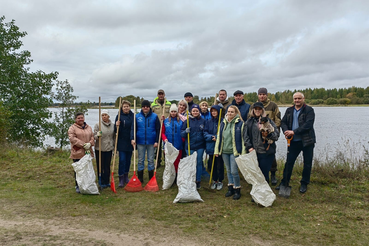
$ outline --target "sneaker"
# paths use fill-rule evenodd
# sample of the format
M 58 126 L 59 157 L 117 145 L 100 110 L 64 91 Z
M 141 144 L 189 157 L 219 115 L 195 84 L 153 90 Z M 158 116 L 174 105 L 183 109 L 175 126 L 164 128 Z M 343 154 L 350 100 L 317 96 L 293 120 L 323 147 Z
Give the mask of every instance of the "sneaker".
M 222 190 L 223 186 L 223 183 L 222 182 L 218 182 L 217 185 L 217 189 L 218 191 Z
M 217 182 L 213 181 L 211 186 L 211 190 L 212 188 L 213 190 L 217 188 Z
M 196 182 L 196 188 L 199 189 L 201 188 L 201 182 Z
M 77 186 L 75 187 L 76 193 L 80 193 L 79 187 Z

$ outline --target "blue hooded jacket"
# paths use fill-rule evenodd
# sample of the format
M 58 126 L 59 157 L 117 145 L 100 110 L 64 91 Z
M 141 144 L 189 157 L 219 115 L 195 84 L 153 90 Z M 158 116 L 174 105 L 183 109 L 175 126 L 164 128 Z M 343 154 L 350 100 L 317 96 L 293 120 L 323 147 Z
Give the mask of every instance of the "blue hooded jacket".
M 192 150 L 205 149 L 206 146 L 204 134 L 205 123 L 205 119 L 204 119 L 199 115 L 200 116 L 195 118 L 191 117 L 189 118 L 190 134 L 190 149 Z M 184 122 L 182 126 L 181 137 L 185 138 L 185 142 L 186 150 L 187 150 L 188 143 L 188 139 L 187 134 L 185 131 L 187 127 L 187 122 Z
M 211 109 L 216 109 L 218 113 L 218 117 L 214 118 L 213 117 L 206 121 L 204 133 L 205 134 L 206 146 L 206 153 L 210 155 L 213 155 L 216 141 L 213 141 L 212 138 L 213 136 L 217 137 L 218 122 L 219 122 L 220 111 L 221 107 L 218 105 L 213 105 L 210 110 L 211 112 Z M 221 117 L 221 123 L 223 119 Z

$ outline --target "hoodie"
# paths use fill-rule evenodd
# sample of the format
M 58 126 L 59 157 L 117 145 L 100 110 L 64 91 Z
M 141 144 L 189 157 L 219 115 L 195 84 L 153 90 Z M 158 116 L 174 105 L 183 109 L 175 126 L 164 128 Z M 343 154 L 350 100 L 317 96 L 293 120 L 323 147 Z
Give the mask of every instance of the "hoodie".
M 212 139 L 214 135 L 215 139 L 217 136 L 217 132 L 218 128 L 219 118 L 221 107 L 218 105 L 213 105 L 210 110 L 211 112 L 211 109 L 216 109 L 218 113 L 218 116 L 214 118 L 215 117 L 212 117 L 206 121 L 204 132 L 205 136 L 206 144 L 206 153 L 210 155 L 213 155 L 214 153 L 214 149 L 216 141 L 213 141 Z M 222 121 L 222 117 L 221 119 L 220 123 Z

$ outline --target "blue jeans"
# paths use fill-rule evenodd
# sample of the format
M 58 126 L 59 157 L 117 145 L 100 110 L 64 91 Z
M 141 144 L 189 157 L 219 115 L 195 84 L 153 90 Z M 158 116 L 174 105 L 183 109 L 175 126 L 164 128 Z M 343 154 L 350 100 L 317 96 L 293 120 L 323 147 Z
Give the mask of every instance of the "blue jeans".
M 119 176 L 120 176 L 124 174 L 128 174 L 130 169 L 131 159 L 132 155 L 132 151 L 119 151 L 119 168 L 118 172 Z
M 196 174 L 196 182 L 201 182 L 201 176 L 210 177 L 209 173 L 207 172 L 205 166 L 204 168 L 203 159 L 204 150 L 206 149 L 200 149 L 196 150 L 190 150 L 190 154 L 192 154 L 195 152 L 197 152 L 197 157 Z M 188 148 L 186 151 L 186 152 L 188 156 Z
M 144 170 L 145 156 L 147 150 L 148 169 L 148 171 L 151 171 L 155 169 L 154 160 L 154 145 L 142 145 L 138 144 L 137 146 L 138 154 L 138 171 L 142 171 Z
M 288 147 L 287 158 L 285 165 L 283 174 L 283 178 L 281 182 L 282 183 L 287 186 L 288 186 L 291 178 L 292 173 L 296 158 L 297 158 L 301 151 L 303 152 L 303 161 L 304 163 L 302 177 L 301 182 L 299 183 L 308 185 L 310 182 L 311 168 L 312 170 L 313 153 L 314 145 L 310 145 L 305 147 L 303 147 L 302 141 L 291 141 L 290 147 Z
M 240 188 L 240 179 L 238 171 L 238 167 L 236 163 L 234 154 L 224 154 L 223 152 L 222 156 L 224 163 L 226 167 L 228 180 L 228 185 L 233 185 L 235 189 L 236 188 Z

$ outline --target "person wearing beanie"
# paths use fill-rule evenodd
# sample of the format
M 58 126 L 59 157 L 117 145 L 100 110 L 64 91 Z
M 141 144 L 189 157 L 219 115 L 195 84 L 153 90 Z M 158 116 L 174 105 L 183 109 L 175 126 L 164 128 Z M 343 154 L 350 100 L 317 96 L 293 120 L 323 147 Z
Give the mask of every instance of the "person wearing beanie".
M 274 131 L 270 132 L 267 137 L 270 140 L 274 142 L 271 144 L 263 139 L 261 129 L 262 125 L 260 121 L 261 118 L 266 116 L 264 108 L 263 103 L 259 102 L 253 103 L 253 109 L 251 113 L 251 117 L 247 120 L 246 125 L 243 132 L 243 136 L 246 148 L 248 152 L 256 151 L 259 166 L 264 176 L 266 181 L 269 182 L 269 172 L 272 166 L 273 161 L 275 157 L 276 148 L 275 141 L 277 141 L 279 137 L 279 132 L 277 127 L 273 121 L 268 118 L 267 119 L 274 129 Z
M 123 100 L 122 105 L 120 111 L 120 119 L 118 119 L 118 113 L 115 119 L 115 123 L 114 132 L 117 133 L 117 126 L 119 126 L 118 138 L 117 145 L 117 149 L 119 153 L 119 167 L 118 171 L 119 177 L 119 187 L 121 188 L 125 186 L 129 181 L 129 176 L 128 178 L 131 163 L 131 159 L 133 151 L 133 147 L 131 143 L 131 127 L 133 126 L 134 118 L 134 114 L 131 110 L 131 104 L 128 100 Z
M 231 105 L 235 105 L 239 110 L 241 114 L 241 117 L 245 123 L 248 117 L 250 106 L 250 104 L 246 103 L 243 96 L 244 96 L 244 93 L 242 91 L 238 90 L 234 92 L 234 99 L 231 104 Z
M 97 173 L 101 173 L 101 181 L 100 185 L 102 189 L 103 188 L 110 187 L 110 167 L 113 149 L 114 149 L 114 124 L 111 122 L 109 112 L 107 109 L 101 109 L 101 131 L 99 131 L 99 123 L 96 123 L 94 127 L 95 151 L 97 169 Z M 99 151 L 101 147 L 101 172 L 99 169 Z M 99 138 L 101 138 L 101 146 L 99 146 Z
M 159 89 L 157 93 L 157 96 L 151 104 L 152 111 L 158 116 L 159 120 L 163 120 L 167 117 L 169 116 L 170 112 L 171 103 L 165 98 L 165 94 L 164 90 L 160 89 Z M 162 142 L 161 140 L 158 144 L 157 152 L 158 150 L 159 152 L 157 163 L 157 168 L 161 168 L 162 150 Z
M 223 188 L 224 172 L 224 164 L 223 160 L 221 156 L 214 156 L 214 150 L 217 137 L 218 125 L 223 119 L 221 118 L 219 122 L 220 113 L 220 109 L 221 109 L 219 105 L 213 105 L 210 110 L 211 118 L 206 121 L 204 132 L 205 136 L 206 144 L 206 152 L 209 156 L 208 163 L 208 171 L 211 173 L 213 162 L 214 157 L 214 162 L 212 178 L 213 180 L 211 187 L 211 189 L 215 189 L 220 190 Z
M 263 104 L 266 115 L 275 123 L 279 131 L 280 131 L 281 121 L 281 114 L 278 106 L 275 102 L 271 101 L 268 97 L 268 93 L 267 89 L 262 87 L 263 88 L 259 88 L 258 93 L 258 102 L 260 102 Z M 271 185 L 276 185 L 278 181 L 276 177 L 277 165 L 277 163 L 276 158 L 273 162 L 271 170 L 271 175 L 270 179 L 271 181 Z M 249 118 L 253 108 L 251 105 L 249 112 Z
M 158 144 L 160 129 L 160 121 L 157 115 L 153 113 L 150 107 L 150 101 L 144 100 L 141 104 L 141 110 L 136 116 L 136 132 L 134 132 L 134 125 L 132 125 L 131 130 L 131 142 L 133 146 L 137 144 L 138 156 L 138 172 L 137 172 L 139 180 L 143 183 L 144 179 L 145 156 L 147 153 L 149 181 L 153 177 L 155 168 L 154 159 L 155 148 L 157 148 Z M 134 140 L 134 134 L 136 134 L 136 143 Z
M 193 94 L 191 92 L 187 92 L 184 94 L 184 98 L 185 100 L 188 104 L 188 108 L 191 109 L 193 104 L 194 104 L 193 99 Z
M 223 108 L 221 117 L 224 118 L 225 115 L 227 110 L 226 110 L 231 103 L 228 99 L 227 92 L 226 90 L 222 89 L 221 89 L 218 94 L 218 96 L 216 100 L 215 105 L 218 105 Z
M 181 135 L 181 130 L 182 126 L 184 123 L 180 118 L 178 113 L 178 109 L 176 105 L 172 104 L 170 108 L 170 115 L 164 121 L 162 129 L 162 134 L 161 136 L 164 143 L 171 142 L 175 148 L 179 150 L 179 153 L 174 163 L 174 166 L 177 174 L 178 169 L 178 165 L 180 160 L 182 156 L 183 143 Z
M 204 137 L 205 119 L 202 118 L 200 112 L 200 108 L 198 104 L 193 104 L 191 110 L 191 117 L 188 118 L 189 127 L 187 127 L 186 121 L 182 126 L 181 132 L 181 136 L 185 139 L 185 148 L 188 155 L 197 152 L 196 178 L 196 184 L 198 190 L 201 186 L 201 177 L 204 176 L 208 178 L 210 177 L 209 173 L 205 170 L 203 163 L 203 154 L 205 150 L 206 146 L 206 142 Z M 190 153 L 188 153 L 188 133 L 190 140 Z
M 244 142 L 242 137 L 242 133 L 244 128 L 244 123 L 241 117 L 240 118 L 240 113 L 237 107 L 231 104 L 228 108 L 226 115 L 224 119 L 221 123 L 219 131 L 217 136 L 214 151 L 215 158 L 220 156 L 223 160 L 226 167 L 227 172 L 228 184 L 228 190 L 225 195 L 225 197 L 229 197 L 233 196 L 233 200 L 239 200 L 241 196 L 241 189 L 240 178 L 235 158 L 242 154 L 246 154 Z
M 208 107 L 209 107 L 207 102 L 206 101 L 202 101 L 199 105 L 201 110 L 201 117 L 205 119 L 206 121 L 211 118 L 211 115 L 209 109 L 208 111 Z

